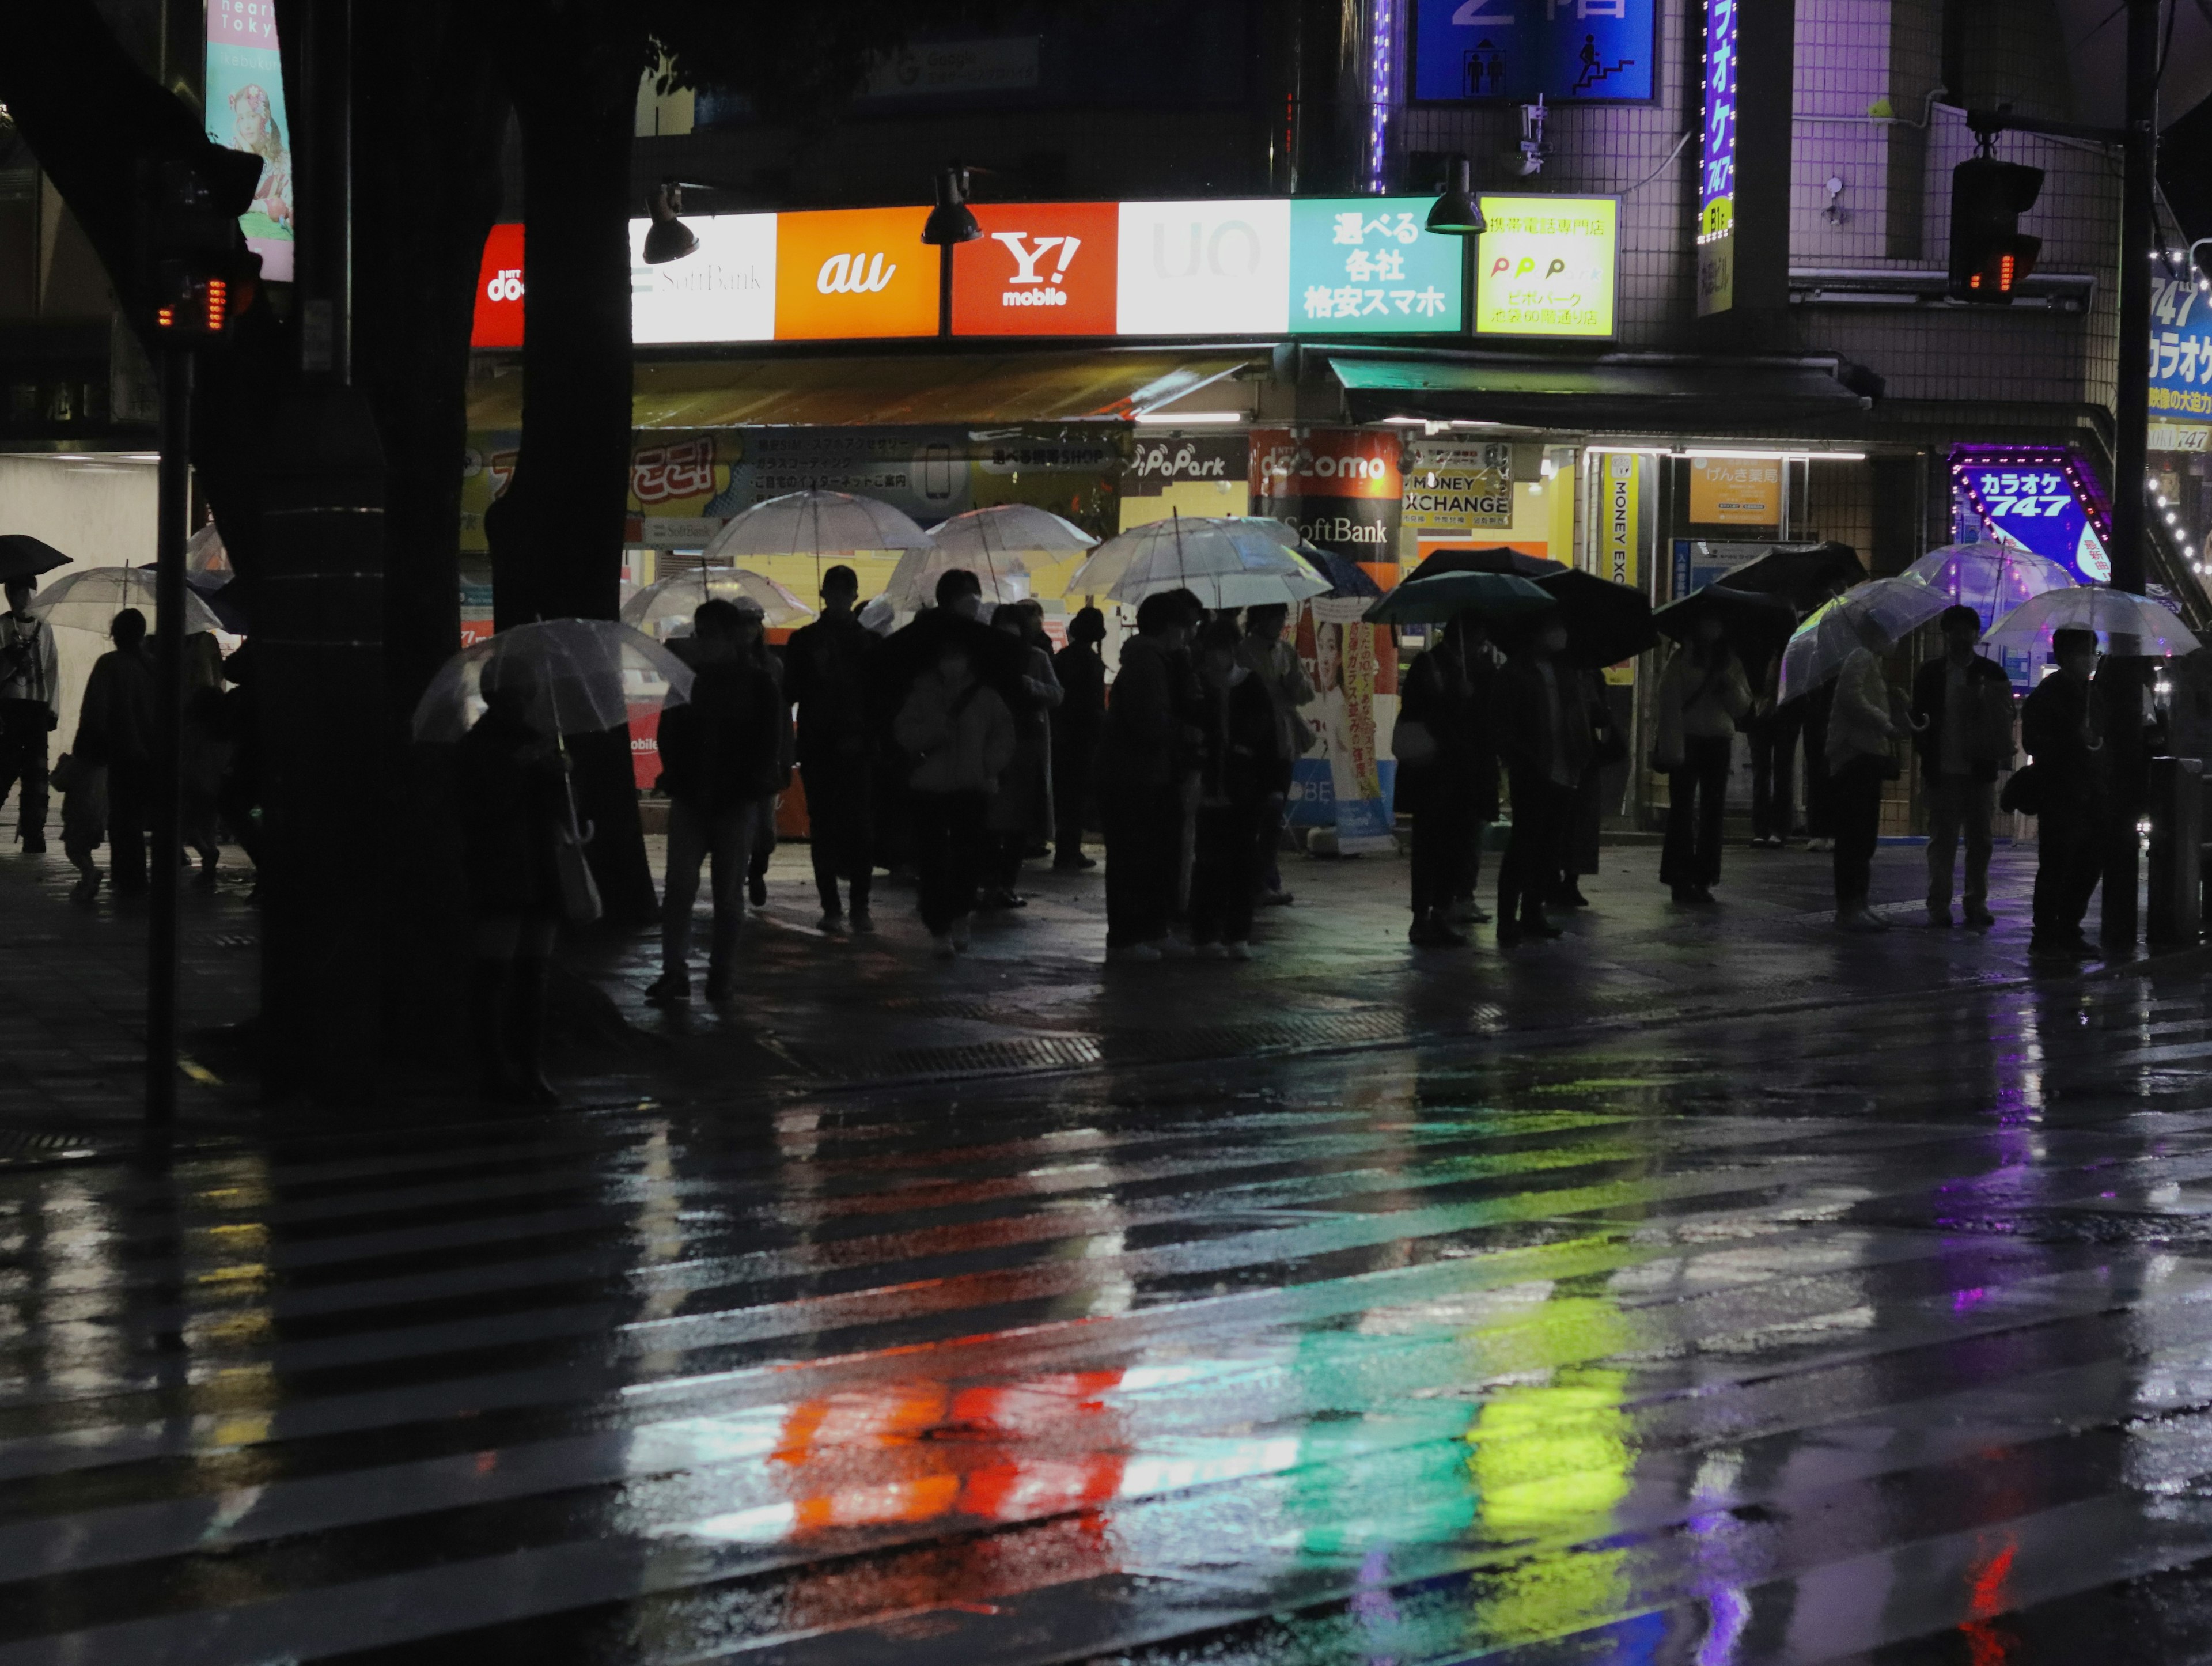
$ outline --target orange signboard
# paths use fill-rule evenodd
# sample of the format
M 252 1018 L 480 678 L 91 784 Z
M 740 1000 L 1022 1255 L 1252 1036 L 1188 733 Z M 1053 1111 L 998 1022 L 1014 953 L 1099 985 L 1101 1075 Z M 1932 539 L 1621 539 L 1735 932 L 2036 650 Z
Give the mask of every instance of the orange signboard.
M 1779 525 L 1782 470 L 1779 459 L 1692 457 L 1690 461 L 1690 520 L 1692 524 L 1769 526 Z
M 915 207 L 785 214 L 778 216 L 775 336 L 779 340 L 934 336 L 938 328 L 939 252 L 920 240 L 929 210 Z
M 974 205 L 983 237 L 953 247 L 952 331 L 960 336 L 1016 335 L 1062 336 L 1109 335 L 1115 333 L 1119 207 L 1112 203 Z

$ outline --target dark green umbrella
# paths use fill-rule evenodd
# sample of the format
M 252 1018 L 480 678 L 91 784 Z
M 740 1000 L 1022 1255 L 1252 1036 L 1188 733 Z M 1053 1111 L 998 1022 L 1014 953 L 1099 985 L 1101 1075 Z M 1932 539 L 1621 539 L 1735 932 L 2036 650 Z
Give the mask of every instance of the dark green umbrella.
M 1558 600 L 1560 621 L 1566 626 L 1569 641 L 1561 657 L 1572 665 L 1599 670 L 1634 658 L 1659 641 L 1650 601 L 1640 590 L 1577 569 L 1565 569 L 1534 581 L 1539 587 Z
M 70 563 L 71 559 L 36 538 L 23 534 L 0 535 L 0 583 L 22 578 L 34 578 L 44 573 Z
M 1407 580 L 1376 601 L 1364 616 L 1368 622 L 1401 624 L 1444 623 L 1463 612 L 1472 612 L 1488 620 L 1528 616 L 1555 606 L 1554 599 L 1530 580 L 1516 575 L 1480 572 L 1462 572 Z

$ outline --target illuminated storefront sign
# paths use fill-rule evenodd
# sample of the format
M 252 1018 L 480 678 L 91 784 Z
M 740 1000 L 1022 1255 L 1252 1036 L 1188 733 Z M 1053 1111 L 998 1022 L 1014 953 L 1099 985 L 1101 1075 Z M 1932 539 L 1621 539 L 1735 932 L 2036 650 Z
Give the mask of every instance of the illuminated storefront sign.
M 517 222 L 493 225 L 486 241 L 475 297 L 471 345 L 480 348 L 520 348 L 524 339 L 524 228 Z M 633 222 L 633 233 L 644 222 Z
M 1475 318 L 1477 334 L 1607 338 L 1614 335 L 1619 204 L 1613 198 L 1485 196 L 1480 204 L 1489 230 L 1477 241 Z
M 1461 329 L 1464 240 L 1429 233 L 1423 227 L 1430 198 L 1298 199 L 1291 204 L 1290 330 L 1298 333 L 1431 333 Z
M 1540 96 L 1553 103 L 1644 100 L 1654 97 L 1657 0 L 1417 0 L 1413 97 L 1419 101 L 1532 100 Z
M 2212 416 L 2212 296 L 2199 289 L 2194 282 L 2185 279 L 2155 280 L 2149 350 L 2149 409 L 2154 416 L 2201 421 Z
M 207 137 L 212 144 L 258 155 L 264 163 L 251 205 L 240 222 L 249 250 L 261 257 L 263 278 L 289 282 L 294 277 L 293 164 L 274 0 L 210 0 L 207 7 L 204 88 Z
M 1115 204 L 1077 203 L 1049 204 L 977 204 L 973 210 L 983 231 L 982 238 L 953 248 L 952 332 L 957 336 L 1018 335 L 1083 336 L 1114 334 L 1116 325 L 1116 256 L 1120 216 Z
M 1699 173 L 1698 239 L 1698 313 L 1700 317 L 1731 309 L 1734 303 L 1735 207 L 1737 129 L 1738 0 L 1706 0 L 1705 79 Z
M 641 344 L 704 341 L 768 341 L 776 336 L 777 214 L 754 214 L 702 217 L 689 222 L 698 240 L 698 249 L 682 260 L 649 265 L 643 261 L 643 245 L 650 221 L 631 222 L 632 340 Z
M 775 340 L 882 338 L 934 335 L 938 326 L 939 265 L 937 251 L 920 240 L 929 210 L 916 207 L 784 214 L 775 216 Z
M 1690 522 L 1700 526 L 1776 526 L 1779 525 L 1783 466 L 1778 459 L 1692 457 L 1689 460 Z
M 2110 509 L 2078 459 L 2063 447 L 1954 447 L 1951 458 L 1953 483 L 1960 513 L 1979 523 L 1970 529 L 2063 564 L 2085 581 L 2110 582 Z
M 1291 203 L 1285 198 L 1237 201 L 1122 203 L 1119 210 L 1117 330 L 1120 334 L 1151 336 L 1202 333 L 1279 334 L 1285 331 L 1289 318 Z

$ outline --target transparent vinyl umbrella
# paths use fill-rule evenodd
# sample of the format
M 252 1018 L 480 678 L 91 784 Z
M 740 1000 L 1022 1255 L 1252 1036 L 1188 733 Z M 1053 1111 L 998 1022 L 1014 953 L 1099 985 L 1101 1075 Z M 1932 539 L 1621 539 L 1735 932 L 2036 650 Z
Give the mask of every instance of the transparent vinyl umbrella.
M 2151 598 L 2094 585 L 2047 592 L 2029 599 L 2005 616 L 1982 639 L 1990 645 L 2047 654 L 2053 633 L 2061 629 L 2085 629 L 2096 632 L 2101 652 L 2118 657 L 2178 657 L 2195 650 L 2201 642 L 2175 613 Z
M 1995 542 L 1948 545 L 1930 551 L 1908 568 L 1904 576 L 1917 581 L 1944 594 L 1952 603 L 1973 607 L 1985 630 L 2023 603 L 2042 593 L 2075 587 L 2074 574 L 2061 563 L 2012 545 Z
M 707 567 L 674 574 L 638 591 L 620 609 L 623 622 L 660 640 L 683 632 L 699 606 L 709 600 L 750 601 L 761 607 L 767 627 L 780 629 L 804 624 L 817 614 L 784 586 L 763 575 L 738 568 Z
M 965 570 L 975 574 L 986 603 L 1005 603 L 1025 599 L 1032 593 L 1028 567 L 1001 555 L 994 563 L 940 548 L 910 550 L 902 554 L 883 593 L 895 607 L 909 612 L 934 604 L 938 581 L 947 571 Z
M 143 612 L 150 630 L 159 625 L 155 574 L 153 568 L 106 567 L 88 569 L 69 574 L 40 589 L 30 611 L 55 626 L 106 634 L 116 614 L 129 607 Z M 185 592 L 184 629 L 186 634 L 222 629 L 222 623 L 207 602 L 187 588 Z
M 1917 580 L 1900 576 L 1870 581 L 1821 605 L 1796 629 L 1784 648 L 1778 693 L 1780 701 L 1792 699 L 1836 677 L 1850 654 L 1863 645 L 1883 653 L 1953 605 L 1950 598 Z
M 518 701 L 524 721 L 540 734 L 565 735 L 605 731 L 626 721 L 631 704 L 687 700 L 695 673 L 665 647 L 631 626 L 613 621 L 563 618 L 511 627 L 465 649 L 441 666 L 418 703 L 411 727 L 417 741 L 449 744 L 459 740 L 488 709 L 488 696 L 505 693 Z
M 1100 544 L 1068 581 L 1068 595 L 1095 595 L 1129 603 L 1159 591 L 1189 588 L 1211 607 L 1241 606 L 1303 600 L 1330 587 L 1293 550 L 1294 534 L 1277 522 L 1272 532 L 1256 517 L 1172 517 L 1131 529 Z
M 228 583 L 235 575 L 216 524 L 211 520 L 188 538 L 184 550 L 187 578 L 204 589 L 216 589 Z
M 783 495 L 753 506 L 726 523 L 705 547 L 704 560 L 710 566 L 734 566 L 746 557 L 793 556 L 815 557 L 818 563 L 858 552 L 900 551 L 931 547 L 929 535 L 900 510 L 872 498 L 833 491 L 811 489 Z
M 1094 548 L 1099 541 L 1065 518 L 1035 505 L 1007 502 L 972 510 L 950 517 L 928 535 L 935 550 L 967 564 L 1002 571 L 1011 565 L 1025 571 Z

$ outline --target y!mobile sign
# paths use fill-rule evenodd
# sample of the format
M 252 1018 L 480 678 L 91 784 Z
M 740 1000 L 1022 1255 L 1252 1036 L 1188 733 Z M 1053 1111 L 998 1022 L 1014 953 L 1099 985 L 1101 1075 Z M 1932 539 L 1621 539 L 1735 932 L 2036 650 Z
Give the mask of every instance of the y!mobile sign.
M 956 336 L 1077 336 L 1115 333 L 1120 205 L 1097 203 L 976 205 L 973 209 L 984 235 L 953 249 L 952 331 Z

